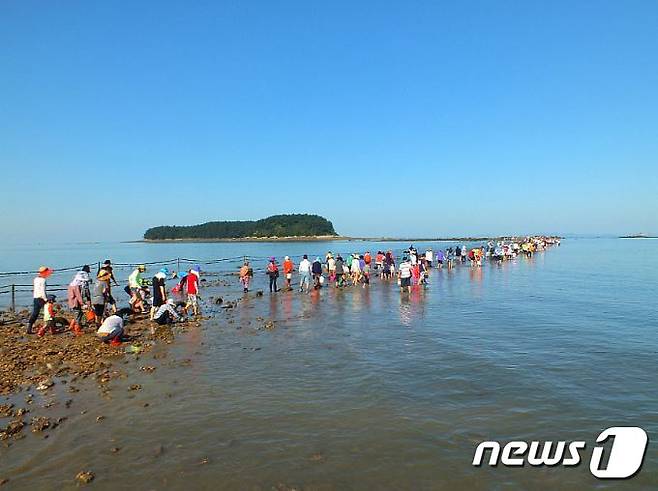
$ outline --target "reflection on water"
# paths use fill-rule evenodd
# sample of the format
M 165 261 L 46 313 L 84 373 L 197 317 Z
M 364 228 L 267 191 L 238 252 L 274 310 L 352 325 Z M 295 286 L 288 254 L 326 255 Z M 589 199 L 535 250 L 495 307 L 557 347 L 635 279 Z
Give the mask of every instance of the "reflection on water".
M 82 392 L 68 413 L 61 405 L 56 409 L 71 418 L 46 441 L 28 437 L 10 449 L 1 449 L 2 469 L 16 489 L 73 489 L 72 477 L 84 467 L 96 470 L 95 488 L 240 489 L 269 489 L 280 484 L 315 489 L 481 489 L 509 487 L 531 489 L 581 489 L 596 486 L 653 488 L 658 482 L 656 448 L 650 445 L 643 472 L 630 482 L 597 483 L 584 465 L 577 468 L 474 468 L 470 465 L 476 444 L 484 439 L 584 440 L 590 442 L 603 428 L 616 425 L 640 425 L 652 436 L 658 429 L 655 375 L 658 318 L 654 307 L 658 288 L 645 268 L 658 266 L 655 246 L 634 243 L 634 260 L 622 261 L 628 241 L 571 241 L 532 258 L 475 269 L 465 266 L 433 272 L 429 286 L 401 295 L 395 283 L 375 280 L 370 288 L 324 289 L 305 295 L 293 292 L 244 297 L 236 310 L 205 305 L 215 318 L 205 326 L 182 335 L 154 374 L 135 373 L 128 381 L 116 381 L 110 404 L 98 398 L 93 385 Z M 237 283 L 231 289 L 204 293 L 234 299 L 243 297 Z M 257 318 L 277 320 L 274 330 L 266 330 Z M 138 382 L 145 388 L 136 394 L 126 390 L 126 384 Z M 255 289 L 266 287 L 264 275 L 256 277 Z M 94 421 L 98 413 L 108 417 L 101 425 Z M 110 447 L 122 447 L 118 454 L 110 454 Z

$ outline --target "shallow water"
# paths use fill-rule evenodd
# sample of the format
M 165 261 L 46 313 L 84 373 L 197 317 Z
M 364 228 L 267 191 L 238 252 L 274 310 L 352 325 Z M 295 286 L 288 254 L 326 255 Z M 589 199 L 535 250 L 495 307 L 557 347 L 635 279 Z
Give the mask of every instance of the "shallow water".
M 95 488 L 180 489 L 270 489 L 278 483 L 312 489 L 493 489 L 512 487 L 531 489 L 581 489 L 585 487 L 655 488 L 658 483 L 658 452 L 651 442 L 642 472 L 630 481 L 597 481 L 588 471 L 589 452 L 577 468 L 476 468 L 471 465 L 476 444 L 483 440 L 586 440 L 589 450 L 600 430 L 613 426 L 642 426 L 652 439 L 658 430 L 658 409 L 655 378 L 658 347 L 655 270 L 658 265 L 658 241 L 568 240 L 531 259 L 521 258 L 503 265 L 487 264 L 477 272 L 467 267 L 433 272 L 429 288 L 401 297 L 395 285 L 375 281 L 369 289 L 324 290 L 308 295 L 292 293 L 248 297 L 232 312 L 205 307 L 215 317 L 202 328 L 182 333 L 175 344 L 161 348 L 168 356 L 155 361 L 149 353 L 139 363 L 159 366 L 153 374 L 137 372 L 112 384 L 111 402 L 100 397 L 94 383 L 82 384 L 70 410 L 59 404 L 48 410 L 35 407 L 31 415 L 66 415 L 70 418 L 43 440 L 32 435 L 0 452 L 0 478 L 9 477 L 11 489 L 74 489 L 74 474 L 87 467 L 96 473 Z M 56 266 L 70 265 L 71 255 L 85 250 L 102 260 L 106 255 L 119 262 L 181 256 L 205 258 L 246 255 L 259 256 L 360 249 L 377 250 L 382 244 L 293 244 L 116 244 L 108 254 L 101 246 L 68 246 L 49 255 Z M 2 251 L 7 268 L 25 268 L 34 251 Z M 278 320 L 273 331 L 262 330 L 258 317 Z M 239 299 L 237 286 L 210 293 Z M 142 383 L 143 391 L 127 391 L 130 383 Z M 68 398 L 63 385 L 58 386 L 60 401 Z M 257 275 L 258 287 L 265 287 L 264 275 Z

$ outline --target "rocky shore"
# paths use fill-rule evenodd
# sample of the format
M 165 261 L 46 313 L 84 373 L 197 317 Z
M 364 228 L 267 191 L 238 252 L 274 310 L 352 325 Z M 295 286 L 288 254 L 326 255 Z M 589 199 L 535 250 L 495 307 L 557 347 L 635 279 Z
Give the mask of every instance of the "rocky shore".
M 16 402 L 20 393 L 24 393 L 23 404 L 4 402 L 0 405 L 0 418 L 9 420 L 6 424 L 0 426 L 0 441 L 4 447 L 11 446 L 11 442 L 23 438 L 25 429 L 29 426 L 32 432 L 36 433 L 55 428 L 64 421 L 33 415 L 31 409 L 35 393 L 46 394 L 56 386 L 65 386 L 70 398 L 64 403 L 68 408 L 73 402 L 74 394 L 80 390 L 75 385 L 87 380 L 97 385 L 101 394 L 109 392 L 108 383 L 113 379 L 126 376 L 126 370 L 117 369 L 116 364 L 135 364 L 158 343 L 170 344 L 174 338 L 174 330 L 168 326 L 159 326 L 154 335 L 150 335 L 149 322 L 145 316 L 136 316 L 126 323 L 126 332 L 133 340 L 115 347 L 104 343 L 96 337 L 94 329 L 88 328 L 82 335 L 76 336 L 68 332 L 41 337 L 25 334 L 25 323 L 30 311 L 24 310 L 18 313 L 4 312 L 0 318 L 0 329 L 2 333 L 2 343 L 0 347 L 0 396 L 12 396 Z M 201 320 L 196 319 L 175 325 L 177 330 L 200 326 Z M 137 367 L 142 371 L 153 371 L 156 367 L 146 365 Z M 136 384 L 131 390 L 140 390 Z
M 258 316 L 236 322 L 236 308 L 245 298 L 263 299 L 263 292 L 259 290 L 231 301 L 219 296 L 208 295 L 203 303 L 208 314 L 166 326 L 157 326 L 154 336 L 150 332 L 151 322 L 145 314 L 132 316 L 126 320 L 125 330 L 131 341 L 115 346 L 102 343 L 96 335 L 93 327 L 84 328 L 84 334 L 77 336 L 68 331 L 43 336 L 27 335 L 25 326 L 30 313 L 27 309 L 16 312 L 0 312 L 0 439 L 0 455 L 27 437 L 45 441 L 56 432 L 69 427 L 73 429 L 80 418 L 102 425 L 114 412 L 109 405 L 113 399 L 123 400 L 115 391 L 127 391 L 133 395 L 149 393 L 150 397 L 139 402 L 139 408 L 147 410 L 157 402 L 157 397 L 171 398 L 173 389 L 155 390 L 160 394 L 155 396 L 149 382 L 164 388 L 158 376 L 159 371 L 191 366 L 192 360 L 186 357 L 180 358 L 180 347 L 175 341 L 177 337 L 186 338 L 217 324 L 219 314 L 226 329 L 243 331 L 248 339 L 258 331 L 272 331 L 276 321 Z M 69 477 L 79 487 L 108 477 L 93 461 L 88 466 L 82 465 Z M 120 442 L 113 442 L 107 449 L 109 455 L 119 454 L 122 449 Z M 227 286 L 228 281 L 218 278 L 203 282 L 207 286 Z M 0 473 L 0 488 L 11 481 L 14 477 Z M 102 401 L 100 405 L 94 403 L 97 412 L 88 413 L 90 398 Z M 164 445 L 152 450 L 155 457 L 163 452 Z

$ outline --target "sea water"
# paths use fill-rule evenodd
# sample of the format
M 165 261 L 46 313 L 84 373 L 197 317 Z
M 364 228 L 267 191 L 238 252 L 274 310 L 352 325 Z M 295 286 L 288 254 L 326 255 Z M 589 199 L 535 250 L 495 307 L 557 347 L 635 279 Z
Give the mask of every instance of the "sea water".
M 402 296 L 395 282 L 372 281 L 370 288 L 323 289 L 309 294 L 285 292 L 244 297 L 235 309 L 223 309 L 208 300 L 211 295 L 229 300 L 243 298 L 234 276 L 222 276 L 230 286 L 202 290 L 205 312 L 212 317 L 204 326 L 181 333 L 172 345 L 159 346 L 136 363 L 118 366 L 130 373 L 128 379 L 111 382 L 110 400 L 102 397 L 93 381 L 77 381 L 74 402 L 66 409 L 67 387 L 59 384 L 50 396 L 36 396 L 30 415 L 61 415 L 69 418 L 45 438 L 31 435 L 0 451 L 0 478 L 10 478 L 11 489 L 75 489 L 74 477 L 81 469 L 95 471 L 94 489 L 416 489 L 580 489 L 594 487 L 650 489 L 658 485 L 658 451 L 650 442 L 642 471 L 631 480 L 606 482 L 595 479 L 589 472 L 587 457 L 599 432 L 611 426 L 641 426 L 652 440 L 658 433 L 658 328 L 656 270 L 658 266 L 658 240 L 569 239 L 529 259 L 522 256 L 500 265 L 487 261 L 480 270 L 460 265 L 452 270 L 433 270 L 428 287 Z M 0 270 L 34 269 L 41 264 L 59 267 L 99 261 L 134 262 L 183 257 L 197 259 L 250 256 L 257 271 L 253 289 L 266 289 L 265 257 L 343 252 L 402 248 L 400 243 L 333 242 L 329 243 L 69 244 L 61 246 L 3 247 Z M 587 441 L 582 465 L 575 467 L 475 467 L 471 465 L 477 443 L 486 440 Z M 419 251 L 430 245 L 435 251 L 449 243 L 415 244 Z M 152 374 L 134 369 L 139 365 L 158 366 Z M 132 383 L 142 384 L 142 391 L 128 391 Z M 276 321 L 273 329 L 262 328 L 269 319 Z M 130 270 L 117 269 L 120 281 Z

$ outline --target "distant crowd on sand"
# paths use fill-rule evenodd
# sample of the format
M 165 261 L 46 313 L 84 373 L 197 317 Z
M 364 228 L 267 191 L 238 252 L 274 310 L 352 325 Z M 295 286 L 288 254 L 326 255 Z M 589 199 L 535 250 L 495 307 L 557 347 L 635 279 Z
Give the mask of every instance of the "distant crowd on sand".
M 67 303 L 73 314 L 72 319 L 67 319 L 55 295 L 47 293 L 47 280 L 53 272 L 51 268 L 44 266 L 40 267 L 33 281 L 33 310 L 28 322 L 27 333 L 43 336 L 48 332 L 52 334 L 68 329 L 77 335 L 83 334 L 83 327 L 93 327 L 101 341 L 115 345 L 130 340 L 124 333 L 124 320 L 127 315 L 147 314 L 151 323 L 151 333 L 155 333 L 155 326 L 169 324 L 185 320 L 189 315 L 194 316 L 199 314 L 199 292 L 201 268 L 197 265 L 185 272 L 171 274 L 168 268 L 159 269 L 150 279 L 144 276 L 146 272 L 146 265 L 137 265 L 127 278 L 127 283 L 123 289 L 130 297 L 127 308 L 119 308 L 112 288 L 119 286 L 114 274 L 111 260 L 106 260 L 96 274 L 95 281 L 92 281 L 90 265 L 85 265 L 74 276 L 67 288 Z M 169 276 L 178 282 L 169 292 L 166 287 L 166 281 Z M 44 323 L 35 331 L 35 325 L 42 314 Z
M 381 280 L 388 281 L 395 278 L 402 292 L 410 292 L 413 286 L 428 285 L 431 268 L 450 269 L 467 262 L 474 268 L 480 268 L 484 259 L 489 259 L 498 263 L 516 258 L 520 254 L 530 257 L 537 251 L 542 251 L 551 245 L 560 245 L 560 239 L 555 237 L 533 236 L 520 239 L 490 241 L 485 245 L 468 248 L 463 244 L 453 246 L 435 251 L 430 248 L 421 253 L 412 245 L 404 251 L 399 264 L 392 250 L 375 252 L 374 258 L 369 250 L 364 253 L 338 254 L 327 252 L 324 258 L 316 257 L 314 261 L 309 260 L 308 255 L 304 255 L 299 265 L 295 265 L 290 256 L 286 256 L 280 266 L 275 257 L 270 257 L 266 269 L 269 280 L 269 292 L 274 293 L 279 291 L 278 282 L 281 272 L 284 276 L 284 290 L 289 291 L 293 290 L 293 274 L 298 273 L 298 287 L 300 292 L 308 292 L 312 289 L 321 289 L 327 282 L 338 288 L 350 286 L 369 286 L 373 272 Z M 245 261 L 239 271 L 239 276 L 244 292 L 248 292 L 254 273 L 249 261 Z
M 147 269 L 145 265 L 137 265 L 129 276 L 123 289 L 130 299 L 126 308 L 118 308 L 113 289 L 119 286 L 110 260 L 106 260 L 99 268 L 93 280 L 90 267 L 86 264 L 73 277 L 67 288 L 67 304 L 73 315 L 69 320 L 53 294 L 47 294 L 47 280 L 53 272 L 52 268 L 41 266 L 33 282 L 33 310 L 28 322 L 27 333 L 43 336 L 48 332 L 55 334 L 67 329 L 76 335 L 83 334 L 83 328 L 93 328 L 101 341 L 117 345 L 130 339 L 124 332 L 124 320 L 127 315 L 148 314 L 151 333 L 155 333 L 155 326 L 184 321 L 190 316 L 199 316 L 200 266 L 195 266 L 185 272 L 171 272 L 166 267 L 159 269 L 151 278 L 145 277 Z M 520 239 L 503 240 L 469 248 L 462 244 L 436 250 L 429 248 L 421 253 L 412 245 L 404 250 L 399 261 L 391 250 L 385 251 L 343 254 L 327 252 L 324 258 L 317 257 L 312 262 L 305 254 L 297 266 L 287 255 L 280 266 L 275 257 L 270 257 L 265 272 L 269 280 L 269 289 L 272 294 L 280 291 L 278 284 L 279 278 L 283 272 L 284 290 L 293 291 L 293 281 L 304 294 L 330 285 L 339 288 L 370 285 L 373 275 L 383 282 L 396 281 L 402 293 L 410 293 L 413 287 L 426 287 L 429 283 L 431 269 L 450 269 L 467 264 L 472 268 L 480 268 L 484 260 L 501 263 L 523 255 L 529 257 L 551 245 L 560 245 L 559 237 L 533 236 Z M 255 272 L 247 259 L 238 272 L 239 280 L 244 293 L 248 293 Z M 175 286 L 168 291 L 166 284 L 167 280 L 176 280 Z M 35 326 L 41 315 L 43 322 L 37 330 Z

